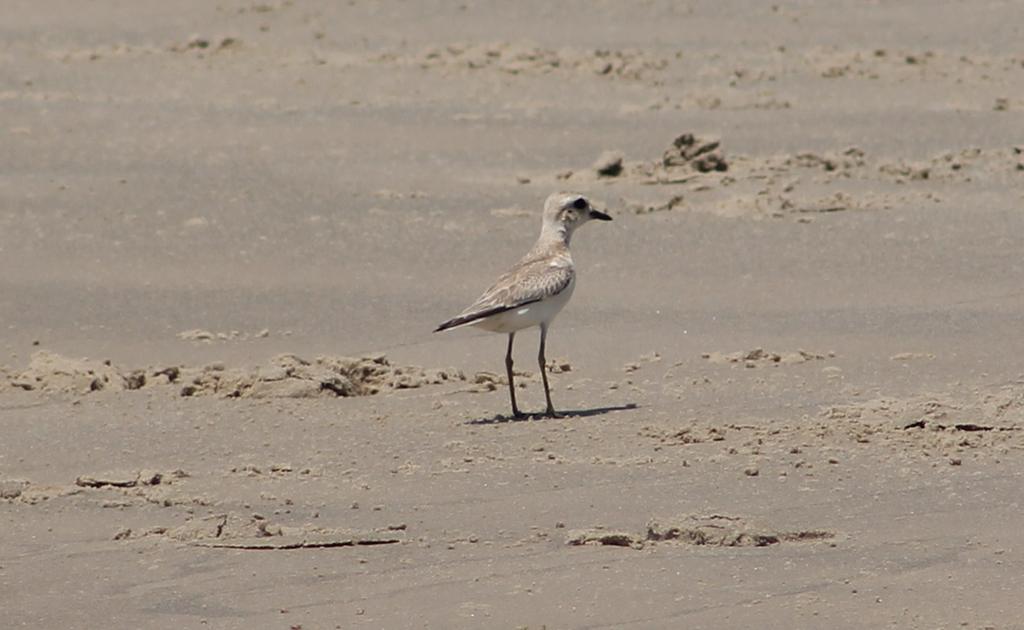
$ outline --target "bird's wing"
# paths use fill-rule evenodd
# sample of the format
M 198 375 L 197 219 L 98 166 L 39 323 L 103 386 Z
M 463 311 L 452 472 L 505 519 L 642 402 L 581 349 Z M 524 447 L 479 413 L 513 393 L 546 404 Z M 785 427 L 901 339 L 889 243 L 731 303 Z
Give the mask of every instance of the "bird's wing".
M 549 298 L 562 292 L 573 282 L 574 270 L 571 260 L 565 255 L 524 261 L 504 274 L 471 305 L 456 317 L 441 324 L 435 332 L 467 324 L 496 314 L 514 309 Z

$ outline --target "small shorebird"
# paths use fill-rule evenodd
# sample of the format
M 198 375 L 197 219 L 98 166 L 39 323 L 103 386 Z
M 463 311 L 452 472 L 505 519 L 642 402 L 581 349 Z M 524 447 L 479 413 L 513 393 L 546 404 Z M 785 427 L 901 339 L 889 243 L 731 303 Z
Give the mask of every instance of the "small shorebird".
M 592 219 L 611 221 L 610 216 L 593 208 L 586 198 L 576 193 L 554 193 L 545 200 L 541 233 L 534 247 L 513 267 L 503 275 L 471 305 L 459 315 L 439 325 L 434 332 L 470 325 L 489 331 L 508 334 L 508 346 L 505 360 L 512 410 L 515 417 L 524 417 L 516 404 L 512 351 L 516 331 L 540 325 L 540 343 L 538 359 L 544 387 L 547 406 L 546 416 L 557 417 L 551 400 L 546 372 L 545 343 L 549 325 L 571 297 L 575 284 L 575 271 L 569 247 L 573 232 L 581 225 Z

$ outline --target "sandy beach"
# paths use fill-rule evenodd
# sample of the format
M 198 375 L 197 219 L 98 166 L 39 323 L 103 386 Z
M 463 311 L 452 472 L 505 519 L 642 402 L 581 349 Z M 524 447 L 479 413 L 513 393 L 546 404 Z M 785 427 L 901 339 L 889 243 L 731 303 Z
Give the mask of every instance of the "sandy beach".
M 440 628 L 1024 628 L 1024 212 L 1024 10 L 1017 2 L 491 2 L 137 1 L 5 0 L 0 29 L 0 619 L 10 628 Z M 506 338 L 471 328 L 432 335 L 534 244 L 545 197 L 560 189 L 584 194 L 615 220 L 582 228 L 572 239 L 578 284 L 546 342 L 553 399 L 565 418 L 511 421 L 503 361 Z M 544 408 L 534 329 L 515 339 L 519 405 L 532 413 Z

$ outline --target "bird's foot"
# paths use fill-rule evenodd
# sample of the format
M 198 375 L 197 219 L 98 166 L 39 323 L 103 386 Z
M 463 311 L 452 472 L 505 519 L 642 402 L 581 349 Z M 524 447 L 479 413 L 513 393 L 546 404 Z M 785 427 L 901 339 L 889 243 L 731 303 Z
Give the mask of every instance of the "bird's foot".
M 563 418 L 564 416 L 555 411 L 553 407 L 549 406 L 543 415 L 543 417 L 554 419 Z

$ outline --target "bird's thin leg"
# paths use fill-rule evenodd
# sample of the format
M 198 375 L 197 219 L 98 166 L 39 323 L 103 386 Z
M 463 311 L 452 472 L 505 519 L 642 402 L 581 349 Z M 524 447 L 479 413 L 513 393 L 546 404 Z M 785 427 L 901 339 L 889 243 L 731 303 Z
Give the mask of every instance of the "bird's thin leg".
M 547 332 L 547 325 L 541 324 L 540 345 L 538 357 L 539 366 L 541 371 L 547 405 L 546 414 L 549 417 L 559 417 L 553 406 L 550 395 L 549 386 L 546 371 L 545 345 Z
M 513 369 L 513 360 L 512 355 L 513 343 L 515 332 L 509 333 L 507 353 L 505 360 L 511 403 L 513 414 L 517 419 L 524 416 L 519 410 L 516 402 Z

